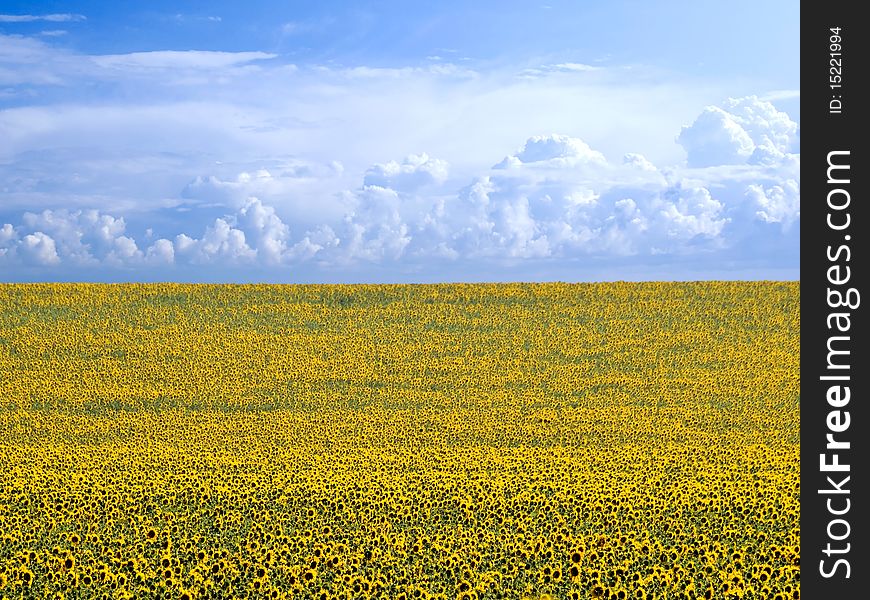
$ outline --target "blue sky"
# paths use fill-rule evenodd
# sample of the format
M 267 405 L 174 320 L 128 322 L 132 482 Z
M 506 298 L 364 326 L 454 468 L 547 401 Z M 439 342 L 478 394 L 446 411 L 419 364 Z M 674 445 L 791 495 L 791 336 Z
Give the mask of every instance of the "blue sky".
M 795 2 L 442 2 L 418 6 L 406 3 L 148 2 L 6 2 L 0 7 L 0 281 L 102 280 L 263 281 L 295 282 L 682 279 L 797 279 L 799 271 L 800 180 L 799 11 Z

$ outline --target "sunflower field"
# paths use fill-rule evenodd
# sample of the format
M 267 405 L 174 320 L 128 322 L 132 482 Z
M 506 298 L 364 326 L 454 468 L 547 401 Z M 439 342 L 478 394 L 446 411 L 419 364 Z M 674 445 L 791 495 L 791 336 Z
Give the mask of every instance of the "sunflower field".
M 690 598 L 799 599 L 799 285 L 796 281 L 679 283 L 367 285 L 0 284 L 0 598 L 212 598 L 569 599 Z

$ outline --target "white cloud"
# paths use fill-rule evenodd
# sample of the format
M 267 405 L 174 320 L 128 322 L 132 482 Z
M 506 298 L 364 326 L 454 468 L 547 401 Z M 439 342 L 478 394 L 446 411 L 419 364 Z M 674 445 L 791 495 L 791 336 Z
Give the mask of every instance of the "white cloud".
M 345 214 L 348 207 L 333 197 L 346 188 L 343 165 L 336 161 L 326 164 L 294 160 L 272 161 L 268 168 L 255 168 L 241 171 L 223 178 L 213 175 L 198 175 L 184 186 L 180 196 L 198 206 L 218 206 L 234 210 L 241 208 L 253 197 L 259 198 L 268 204 L 278 207 L 283 215 L 304 226 L 315 226 L 325 220 L 334 222 Z
M 365 173 L 364 185 L 381 186 L 406 191 L 411 191 L 432 183 L 439 184 L 444 182 L 448 175 L 448 163 L 443 160 L 429 157 L 425 152 L 419 155 L 410 155 L 401 163 L 391 161 L 385 164 L 375 164 Z
M 26 14 L 20 15 L 0 14 L 0 23 L 5 22 L 11 23 L 22 22 L 47 21 L 48 22 L 73 22 L 86 20 L 85 15 L 64 13 L 62 14 L 54 14 L 36 15 Z
M 794 89 L 785 89 L 783 90 L 774 90 L 764 94 L 760 98 L 761 100 L 770 102 L 800 98 L 800 90 Z
M 593 150 L 582 140 L 564 135 L 553 134 L 547 135 L 534 136 L 528 139 L 522 148 L 518 149 L 515 154 L 507 157 L 492 168 L 499 169 L 534 163 L 538 166 L 548 166 L 560 168 L 586 164 L 601 165 L 606 163 L 604 155 L 597 151 Z
M 799 151 L 798 126 L 787 114 L 776 109 L 770 102 L 752 96 L 743 98 L 727 100 L 724 107 L 708 106 L 691 126 L 684 127 L 678 139 L 688 154 L 689 167 L 703 167 L 732 164 L 771 164 L 780 161 L 786 154 Z
M 18 247 L 19 253 L 25 263 L 46 266 L 56 265 L 60 263 L 60 258 L 56 250 L 55 242 L 51 237 L 40 231 L 25 235 Z
M 112 240 L 112 248 L 105 260 L 110 264 L 120 265 L 135 262 L 142 258 L 142 254 L 137 245 L 134 239 L 122 235 Z
M 82 55 L 54 45 L 56 38 L 66 34 L 66 30 L 49 30 L 38 33 L 38 37 L 0 34 L 0 84 L 47 86 L 66 85 L 76 91 L 64 95 L 65 102 L 48 104 L 43 110 L 74 105 L 88 94 L 87 90 L 99 82 L 102 92 L 98 97 L 90 97 L 85 104 L 99 109 L 141 105 L 147 102 L 158 105 L 167 103 L 167 88 L 184 86 L 197 91 L 199 101 L 215 97 L 213 86 L 247 88 L 254 85 L 271 59 L 278 58 L 277 54 L 254 51 L 227 52 L 192 50 L 177 51 L 167 50 L 105 55 Z M 284 78 L 296 68 L 292 65 L 281 64 L 268 71 L 272 76 Z M 112 93 L 126 90 L 136 101 L 119 99 Z M 177 91 L 172 97 L 178 99 Z
M 253 173 L 245 171 L 240 172 L 234 180 L 223 180 L 213 175 L 205 176 L 198 176 L 186 186 L 182 192 L 183 198 L 194 199 L 229 206 L 237 205 L 242 203 L 242 198 L 246 198 L 253 193 L 261 193 L 273 183 L 274 179 L 269 171 L 265 169 L 259 169 Z
M 598 67 L 583 63 L 571 62 L 562 62 L 564 63 L 549 64 L 541 65 L 537 67 L 524 69 L 518 75 L 519 79 L 534 80 L 542 77 L 563 74 L 568 74 L 587 73 L 595 71 L 601 71 L 603 67 Z
M 146 258 L 150 263 L 233 264 L 256 264 L 271 266 L 283 264 L 307 252 L 298 247 L 290 245 L 290 229 L 277 214 L 275 208 L 264 204 L 259 199 L 251 197 L 238 211 L 214 219 L 198 239 L 185 233 L 176 234 L 174 243 L 164 238 L 158 240 L 146 251 Z M 316 232 L 307 235 L 307 242 L 303 243 L 311 254 L 332 243 Z M 322 241 L 324 245 L 318 246 L 317 241 Z
M 478 75 L 475 71 L 450 63 L 429 64 L 424 67 L 404 67 L 398 68 L 358 66 L 335 69 L 324 67 L 316 68 L 320 73 L 337 75 L 344 79 L 374 82 L 382 80 L 406 80 L 419 77 L 428 78 L 451 78 L 471 80 L 477 79 Z
M 63 74 L 52 68 L 46 66 L 55 64 L 66 67 L 65 62 L 68 55 L 63 51 L 55 49 L 38 39 L 14 35 L 4 35 L 0 32 L 0 83 L 8 85 L 16 85 L 24 83 L 39 85 L 52 85 L 63 81 Z
M 758 184 L 747 186 L 746 195 L 756 208 L 755 216 L 767 223 L 782 223 L 784 227 L 788 227 L 800 218 L 800 192 L 798 182 L 793 179 L 788 179 L 781 185 L 774 185 L 766 188 Z
M 306 261 L 312 258 L 322 251 L 328 251 L 336 247 L 340 244 L 340 240 L 330 225 L 320 225 L 315 230 L 307 232 L 301 240 L 292 246 L 288 254 L 290 260 Z
M 62 148 L 75 149 L 76 161 L 63 165 L 73 173 L 96 150 L 84 140 L 100 139 L 98 147 L 127 160 L 164 152 L 189 158 L 202 157 L 243 163 L 293 155 L 324 164 L 337 159 L 352 173 L 420 149 L 450 162 L 450 176 L 470 177 L 534 132 L 554 131 L 582 139 L 606 154 L 620 155 L 629 150 L 643 153 L 656 164 L 664 157 L 680 157 L 677 144 L 662 144 L 698 105 L 721 96 L 721 91 L 677 84 L 638 85 L 627 74 L 617 73 L 611 81 L 560 73 L 531 84 L 516 79 L 513 67 L 483 73 L 449 64 L 390 68 L 287 64 L 287 56 L 264 52 L 157 51 L 106 55 L 86 55 L 50 44 L 50 40 L 0 35 L 0 85 L 31 86 L 44 98 L 42 86 L 63 86 L 64 92 L 38 104 L 0 110 L 0 135 L 8 141 L 0 153 L 6 155 Z M 131 191 L 155 185 L 154 177 L 126 178 Z M 195 168 L 190 176 L 210 174 Z M 178 166 L 165 176 L 178 176 Z
M 207 264 L 215 261 L 231 265 L 242 263 L 251 263 L 258 253 L 247 244 L 245 233 L 234 227 L 225 218 L 218 218 L 207 228 L 200 239 L 194 239 L 183 233 L 176 237 L 174 248 L 175 257 L 196 264 Z
M 558 63 L 552 67 L 556 70 L 572 72 L 585 72 L 598 70 L 601 68 L 590 65 L 581 63 L 568 62 L 566 63 Z
M 460 256 L 497 257 L 555 257 L 568 258 L 577 254 L 603 256 L 649 255 L 664 252 L 682 254 L 706 248 L 715 248 L 726 242 L 721 237 L 729 218 L 724 215 L 724 205 L 704 187 L 684 185 L 681 181 L 670 183 L 659 176 L 633 188 L 607 183 L 614 166 L 601 163 L 602 179 L 592 188 L 570 176 L 571 166 L 562 167 L 570 175 L 560 182 L 552 179 L 538 180 L 533 173 L 525 177 L 494 175 L 478 179 L 429 218 L 436 223 L 431 228 L 450 240 L 448 247 Z M 637 156 L 629 160 L 630 168 L 651 171 Z
M 686 190 L 681 189 L 669 191 L 665 193 L 666 202 L 658 214 L 664 221 L 663 231 L 669 239 L 680 241 L 688 241 L 700 236 L 712 239 L 716 238 L 720 233 L 727 220 L 720 217 L 723 205 L 713 197 L 707 188 L 694 188 Z
M 167 239 L 162 238 L 157 240 L 147 249 L 145 259 L 147 264 L 158 265 L 170 265 L 174 263 L 175 257 L 175 253 L 173 243 Z
M 635 153 L 626 153 L 623 158 L 623 164 L 643 171 L 652 172 L 656 172 L 658 171 L 657 167 L 643 156 L 643 155 Z
M 118 69 L 153 69 L 157 70 L 206 69 L 221 69 L 267 59 L 277 58 L 276 54 L 260 52 L 229 52 L 189 50 L 185 51 L 154 51 L 112 55 L 98 55 L 90 58 L 97 65 L 103 68 Z
M 7 223 L 0 229 L 0 247 L 5 246 L 15 239 L 17 238 L 17 234 L 11 224 Z
M 799 131 L 796 123 L 764 101 L 750 96 L 707 108 L 679 137 L 689 156 L 689 166 L 660 166 L 641 152 L 617 152 L 613 161 L 593 143 L 566 133 L 532 136 L 494 167 L 488 168 L 499 154 L 479 157 L 473 170 L 466 161 L 457 169 L 447 155 L 425 152 L 348 169 L 334 157 L 303 154 L 286 145 L 280 159 L 269 147 L 264 157 L 232 161 L 200 160 L 169 187 L 137 202 L 117 203 L 115 211 L 53 208 L 25 214 L 0 229 L 0 255 L 5 263 L 82 266 L 140 266 L 151 269 L 216 268 L 245 272 L 253 268 L 287 273 L 304 264 L 356 273 L 375 267 L 439 264 L 469 265 L 472 271 L 503 260 L 515 265 L 536 261 L 617 260 L 636 265 L 662 255 L 678 258 L 708 256 L 733 262 L 756 257 L 758 249 L 793 248 L 799 217 Z M 140 160 L 107 158 L 84 163 L 69 155 L 76 169 L 54 175 L 61 189 L 74 189 L 78 182 L 100 181 L 109 199 L 116 182 L 138 177 L 144 182 L 180 162 L 174 155 L 145 166 Z M 34 198 L 36 189 L 49 196 L 53 180 L 40 172 L 39 156 L 29 155 L 4 182 L 12 198 Z M 11 131 L 14 145 L 36 130 L 37 114 L 27 115 L 28 135 L 16 137 L 22 122 L 0 111 L 0 130 Z M 183 127 L 189 119 L 203 118 L 195 106 L 163 128 Z M 40 123 L 46 133 L 63 126 L 59 114 L 54 121 Z M 296 141 L 279 125 L 275 144 Z M 782 251 L 774 259 L 796 265 L 798 256 Z M 303 137 L 307 130 L 299 116 L 297 132 Z M 249 129 L 237 127 L 242 144 Z M 149 126 L 160 127 L 158 112 Z
M 684 128 L 679 137 L 679 141 L 687 151 L 689 167 L 703 167 L 726 164 L 741 164 L 747 161 L 755 149 L 755 145 L 750 136 L 731 114 L 718 107 L 712 106 L 706 108 L 690 127 Z
M 343 251 L 341 257 L 345 261 L 359 259 L 370 261 L 395 260 L 401 257 L 411 241 L 407 220 L 408 212 L 403 197 L 398 191 L 374 185 L 369 185 L 356 192 L 348 193 L 353 209 L 345 216 L 338 234 L 340 247 Z
M 181 194 L 183 198 L 210 204 L 218 204 L 234 207 L 242 206 L 250 196 L 277 198 L 298 195 L 314 182 L 320 189 L 328 179 L 340 178 L 343 174 L 343 166 L 337 161 L 323 164 L 292 159 L 294 160 L 272 161 L 268 168 L 257 168 L 239 171 L 233 176 L 223 178 L 215 175 L 198 175 L 185 186 Z
M 290 231 L 288 226 L 278 217 L 274 208 L 270 206 L 265 206 L 256 198 L 251 198 L 247 204 L 238 212 L 237 225 L 242 229 L 249 232 L 261 260 L 268 264 L 279 264 L 283 259 L 287 251 L 287 244 L 290 238 Z
M 500 209 L 500 225 L 497 229 L 497 235 L 498 245 L 507 251 L 508 255 L 512 257 L 522 257 L 549 256 L 550 248 L 546 236 L 540 233 L 538 224 L 531 214 L 528 198 L 520 197 L 504 203 Z
M 134 240 L 124 235 L 126 227 L 125 220 L 96 210 L 77 211 L 61 210 L 45 210 L 40 213 L 24 213 L 22 220 L 22 227 L 35 232 L 46 232 L 52 239 L 52 250 L 57 249 L 57 257 L 74 265 L 95 265 L 105 260 L 114 263 L 125 263 L 139 258 L 139 252 Z

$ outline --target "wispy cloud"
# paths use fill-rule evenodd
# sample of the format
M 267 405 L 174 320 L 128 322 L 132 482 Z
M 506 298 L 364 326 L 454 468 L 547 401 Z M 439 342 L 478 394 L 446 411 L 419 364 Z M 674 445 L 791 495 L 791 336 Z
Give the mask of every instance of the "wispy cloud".
M 176 22 L 180 23 L 192 21 L 206 21 L 216 23 L 222 22 L 222 17 L 213 15 L 190 15 L 179 13 L 177 13 L 171 17 Z
M 573 62 L 563 62 L 565 63 L 547 64 L 522 70 L 517 76 L 521 78 L 534 79 L 554 74 L 577 73 L 587 73 L 597 71 L 601 71 L 604 67 L 589 65 L 589 64 Z
M 92 57 L 92 61 L 101 67 L 107 68 L 130 69 L 220 69 L 261 60 L 274 58 L 278 55 L 261 52 L 234 52 L 200 51 L 190 50 L 188 51 L 161 51 L 141 52 L 113 55 L 101 55 Z
M 0 22 L 14 23 L 21 22 L 33 22 L 37 21 L 58 22 L 73 22 L 86 20 L 85 15 L 65 13 L 57 14 L 34 15 L 28 14 L 18 15 L 4 14 L 0 14 Z
M 315 19 L 297 20 L 287 21 L 281 24 L 279 28 L 279 32 L 281 36 L 288 37 L 305 35 L 310 34 L 321 34 L 325 32 L 336 24 L 336 18 L 328 15 Z
M 312 28 L 311 24 L 295 21 L 290 21 L 282 24 L 280 28 L 281 35 L 290 36 L 310 31 Z
M 766 93 L 761 96 L 761 99 L 768 101 L 787 100 L 800 98 L 800 90 L 774 90 Z

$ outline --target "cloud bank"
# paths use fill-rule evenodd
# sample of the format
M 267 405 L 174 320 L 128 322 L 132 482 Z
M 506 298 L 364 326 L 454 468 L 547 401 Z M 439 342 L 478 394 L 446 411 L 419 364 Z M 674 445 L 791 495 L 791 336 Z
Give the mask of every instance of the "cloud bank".
M 333 182 L 346 176 L 340 164 L 298 160 L 277 168 L 243 171 L 227 179 L 205 172 L 178 188 L 176 199 L 157 211 L 122 215 L 98 208 L 30 210 L 0 227 L 0 266 L 50 276 L 62 269 L 93 268 L 119 269 L 129 274 L 148 269 L 170 279 L 188 272 L 185 268 L 259 269 L 285 280 L 304 267 L 314 280 L 318 269 L 341 269 L 351 273 L 373 268 L 441 269 L 446 273 L 486 273 L 495 268 L 509 279 L 512 268 L 531 260 L 567 267 L 550 271 L 568 276 L 576 263 L 615 265 L 674 264 L 694 261 L 739 266 L 770 268 L 797 269 L 800 219 L 799 132 L 797 124 L 767 101 L 747 96 L 707 108 L 677 136 L 686 153 L 686 164 L 661 168 L 637 152 L 613 162 L 581 139 L 560 133 L 531 135 L 510 154 L 462 181 L 453 175 L 450 160 L 423 152 L 368 166 L 357 185 L 337 190 L 322 198 L 319 206 L 295 207 L 293 197 L 300 182 Z M 173 230 L 179 224 L 199 223 L 197 229 Z M 128 218 L 144 233 L 132 235 Z
M 797 277 L 799 262 L 799 125 L 774 104 L 778 98 L 795 99 L 795 90 L 776 90 L 720 101 L 730 90 L 670 79 L 653 68 L 579 60 L 537 60 L 495 67 L 441 57 L 402 67 L 287 62 L 289 54 L 176 49 L 88 56 L 52 42 L 53 35 L 0 35 L 0 280 L 104 279 L 317 280 L 426 280 L 726 277 Z M 16 15 L 41 21 L 77 21 L 76 15 Z

